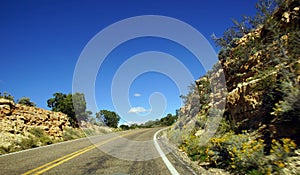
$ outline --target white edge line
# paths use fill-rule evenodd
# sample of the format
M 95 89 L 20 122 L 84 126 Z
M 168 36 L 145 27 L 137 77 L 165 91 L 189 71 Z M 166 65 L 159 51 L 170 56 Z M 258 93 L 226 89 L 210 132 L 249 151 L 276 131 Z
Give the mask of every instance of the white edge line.
M 179 173 L 177 171 L 165 155 L 159 145 L 157 141 L 157 137 L 156 139 L 158 133 L 162 131 L 168 129 L 166 128 L 159 130 L 155 133 L 153 138 L 154 142 L 154 144 L 160 156 L 164 162 L 168 169 L 172 175 L 179 175 Z

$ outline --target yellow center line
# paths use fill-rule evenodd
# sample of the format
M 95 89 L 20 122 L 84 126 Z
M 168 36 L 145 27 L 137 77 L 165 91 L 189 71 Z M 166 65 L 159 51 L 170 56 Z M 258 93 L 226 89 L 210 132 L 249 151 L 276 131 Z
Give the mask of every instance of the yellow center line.
M 110 139 L 106 140 L 94 145 L 89 146 L 74 152 L 59 158 L 43 165 L 31 170 L 26 172 L 23 174 L 21 175 L 27 175 L 31 174 L 38 175 L 43 173 L 53 168 L 70 160 L 91 150 L 92 150 L 97 147 L 105 144 L 112 141 L 117 139 L 121 137 L 122 136 L 125 136 L 130 135 L 136 133 L 134 132 L 132 133 L 128 133 L 120 135 L 117 136 Z
M 55 163 L 67 158 L 68 157 L 69 157 L 82 151 L 89 148 L 90 147 L 92 147 L 96 145 L 92 145 L 90 146 L 85 148 L 72 153 L 65 156 L 59 158 L 55 160 L 45 164 L 41 166 L 31 170 L 23 174 L 23 175 L 27 175 L 36 171 L 43 168 Z
M 34 175 L 38 175 L 43 173 L 55 167 L 68 161 L 80 155 L 93 149 L 97 147 L 94 145 L 92 145 L 94 146 L 88 149 L 86 149 L 76 154 L 71 156 L 56 163 L 35 173 L 34 174 Z

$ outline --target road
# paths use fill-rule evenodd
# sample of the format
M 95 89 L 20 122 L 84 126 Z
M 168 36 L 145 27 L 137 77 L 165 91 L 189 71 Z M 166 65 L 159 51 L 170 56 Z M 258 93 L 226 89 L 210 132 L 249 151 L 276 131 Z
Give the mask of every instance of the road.
M 152 128 L 150 129 L 144 129 L 132 130 L 124 132 L 108 134 L 75 140 L 29 150 L 11 154 L 0 156 L 0 174 L 6 175 L 13 174 L 98 174 L 136 174 L 163 175 L 174 174 L 174 171 L 179 174 L 193 174 L 182 162 L 178 161 L 166 146 L 158 141 L 159 139 L 156 140 L 161 150 L 167 155 L 161 157 L 153 139 L 154 135 L 160 128 Z M 165 162 L 169 161 L 169 165 Z

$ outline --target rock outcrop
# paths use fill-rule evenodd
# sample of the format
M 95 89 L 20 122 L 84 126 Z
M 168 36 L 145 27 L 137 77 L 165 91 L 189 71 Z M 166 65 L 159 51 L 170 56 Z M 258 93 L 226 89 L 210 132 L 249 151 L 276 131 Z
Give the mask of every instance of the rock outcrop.
M 193 89 L 187 96 L 183 96 L 186 104 L 179 110 L 180 114 L 179 122 L 175 125 L 175 129 L 180 128 L 185 128 L 191 130 L 196 130 L 197 136 L 205 131 L 201 130 L 207 126 L 207 120 L 209 116 L 215 116 L 216 109 L 225 114 L 223 117 L 230 121 L 231 128 L 240 134 L 243 130 L 252 131 L 260 130 L 259 131 L 269 143 L 271 139 L 291 138 L 300 144 L 300 55 L 299 49 L 300 39 L 300 1 L 286 1 L 264 24 L 260 25 L 255 29 L 241 38 L 232 40 L 235 43 L 220 51 L 219 55 L 219 62 L 214 66 L 212 70 L 195 82 L 197 86 L 197 90 Z
M 274 13 L 272 19 L 265 24 L 254 31 L 249 33 L 237 41 L 235 47 L 220 54 L 219 57 L 225 74 L 228 93 L 226 100 L 226 117 L 230 120 L 236 131 L 249 130 L 256 130 L 263 127 L 264 132 L 271 138 L 290 137 L 300 143 L 300 136 L 299 138 L 300 128 L 299 105 L 300 69 L 299 42 L 300 32 L 299 34 L 300 22 L 300 5 L 299 1 L 294 1 L 280 8 Z
M 220 61 L 205 75 L 195 81 L 196 85 L 192 87 L 189 93 L 183 97 L 184 105 L 180 108 L 178 121 L 167 133 L 169 140 L 194 161 L 199 165 L 210 169 L 216 167 L 228 170 L 235 174 L 253 173 L 258 174 L 299 174 L 299 159 L 300 131 L 300 37 L 300 0 L 286 0 L 281 3 L 278 9 L 264 20 L 259 26 L 248 33 L 241 38 L 234 38 L 242 35 L 235 35 L 233 30 L 229 30 L 233 36 L 224 35 L 220 40 L 223 47 L 218 56 Z M 221 115 L 222 120 L 217 119 Z
M 35 127 L 40 128 L 44 130 L 46 134 L 56 139 L 58 139 L 63 136 L 64 129 L 70 127 L 70 123 L 69 123 L 67 115 L 60 112 L 55 112 L 35 107 L 26 106 L 24 105 L 16 104 L 12 101 L 5 99 L 0 98 L 0 122 L 1 126 L 0 129 L 0 133 L 5 133 L 13 135 L 23 134 L 28 132 L 31 128 Z

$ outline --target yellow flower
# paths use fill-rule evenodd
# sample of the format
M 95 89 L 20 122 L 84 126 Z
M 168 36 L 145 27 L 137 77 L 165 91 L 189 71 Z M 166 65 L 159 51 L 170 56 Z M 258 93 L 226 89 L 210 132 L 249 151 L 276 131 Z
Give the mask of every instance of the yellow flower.
M 268 166 L 266 174 L 268 175 L 272 175 L 271 174 L 272 169 L 269 167 Z
M 285 144 L 284 149 L 285 154 L 286 153 L 290 153 L 290 151 L 289 146 L 288 148 Z
M 237 152 L 237 148 L 235 146 L 233 149 L 234 154 L 235 153 Z
M 295 149 L 297 146 L 295 142 L 294 141 L 290 141 L 292 142 L 290 143 L 293 148 Z
M 276 162 L 276 165 L 281 168 L 285 167 L 285 164 L 283 162 L 279 161 L 280 162 Z

